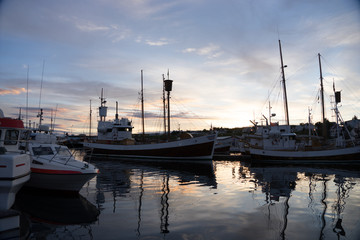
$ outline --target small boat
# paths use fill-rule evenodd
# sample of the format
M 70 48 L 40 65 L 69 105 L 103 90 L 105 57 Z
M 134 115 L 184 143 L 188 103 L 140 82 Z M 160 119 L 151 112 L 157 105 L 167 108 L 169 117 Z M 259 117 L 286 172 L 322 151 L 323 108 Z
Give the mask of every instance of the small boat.
M 31 130 L 28 134 L 25 148 L 29 151 L 31 158 L 31 177 L 30 181 L 26 183 L 26 186 L 36 188 L 51 190 L 57 190 L 75 192 L 80 191 L 84 184 L 96 176 L 99 171 L 95 166 L 87 162 L 76 160 L 70 151 L 67 146 L 57 144 L 57 140 L 55 135 L 53 135 L 48 126 L 41 124 L 41 121 L 43 113 L 42 108 L 39 115 L 40 119 L 39 127 Z
M 320 160 L 325 163 L 326 162 L 348 163 L 356 160 L 360 160 L 360 146 L 359 141 L 354 138 L 347 129 L 339 112 L 338 105 L 341 101 L 341 91 L 335 91 L 335 83 L 333 87 L 334 93 L 334 103 L 333 108 L 336 119 L 336 136 L 332 139 L 325 138 L 320 141 L 312 136 L 309 128 L 309 133 L 308 140 L 299 140 L 297 135 L 291 131 L 289 121 L 284 72 L 280 40 L 279 44 L 281 61 L 284 93 L 284 99 L 285 113 L 287 125 L 280 125 L 271 123 L 271 119 L 269 125 L 263 127 L 259 127 L 254 124 L 257 129 L 255 134 L 247 136 L 249 145 L 248 150 L 252 158 L 268 161 L 283 160 L 293 160 L 304 163 L 312 163 L 316 160 Z M 320 54 L 318 54 L 319 59 L 321 86 L 321 98 L 323 118 L 323 124 L 325 126 L 323 89 L 321 67 Z M 309 126 L 311 125 L 309 116 Z
M 93 165 L 89 163 L 81 161 L 75 159 L 73 155 L 70 151 L 67 146 L 60 145 L 56 143 L 56 136 L 52 134 L 48 131 L 48 126 L 41 125 L 38 129 L 30 133 L 30 138 L 27 142 L 27 148 L 31 157 L 31 179 L 25 186 L 31 187 L 52 190 L 70 191 L 77 192 L 83 187 L 83 185 L 97 175 L 98 169 Z
M 183 134 L 183 138 L 179 140 L 145 144 L 144 143 L 136 142 L 132 137 L 132 122 L 126 118 L 119 119 L 118 114 L 118 106 L 116 102 L 116 113 L 114 121 L 106 121 L 107 110 L 105 98 L 103 98 L 103 92 L 102 90 L 101 99 L 101 105 L 99 108 L 100 121 L 98 123 L 98 139 L 92 142 L 84 142 L 84 147 L 91 149 L 93 155 L 100 155 L 115 156 L 122 158 L 137 159 L 147 159 L 168 160 L 172 161 L 177 160 L 191 160 L 201 161 L 212 160 L 214 152 L 214 148 L 217 134 L 213 134 L 197 137 L 193 137 L 189 134 Z M 170 106 L 169 101 L 169 93 L 172 88 L 172 80 L 164 80 L 164 91 L 166 90 L 168 94 L 168 107 Z M 168 110 L 168 135 L 170 135 L 170 128 L 169 107 Z M 143 118 L 143 136 L 144 134 L 144 114 L 142 114 Z
M 9 210 L 14 203 L 16 194 L 20 189 L 30 178 L 30 157 L 24 150 L 20 150 L 20 139 L 24 130 L 24 126 L 22 121 L 18 119 L 6 118 L 0 108 L 0 211 Z

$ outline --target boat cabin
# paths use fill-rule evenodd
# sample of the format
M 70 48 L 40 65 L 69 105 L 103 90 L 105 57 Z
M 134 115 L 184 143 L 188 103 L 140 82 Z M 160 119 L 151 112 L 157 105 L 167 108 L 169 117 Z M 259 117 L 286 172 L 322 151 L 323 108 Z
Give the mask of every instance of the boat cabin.
M 131 125 L 131 121 L 130 121 L 126 118 L 122 118 L 119 120 L 120 119 L 116 119 L 113 121 L 99 121 L 98 126 L 98 140 L 102 140 L 121 141 L 127 139 L 132 139 L 132 132 L 133 126 Z

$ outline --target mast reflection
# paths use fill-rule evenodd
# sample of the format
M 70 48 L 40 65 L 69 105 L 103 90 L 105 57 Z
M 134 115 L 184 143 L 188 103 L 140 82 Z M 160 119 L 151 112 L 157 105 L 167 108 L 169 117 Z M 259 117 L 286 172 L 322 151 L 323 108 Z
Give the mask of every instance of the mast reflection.
M 251 164 L 247 167 L 251 172 L 254 179 L 254 189 L 260 187 L 265 196 L 264 200 L 268 208 L 268 218 L 269 226 L 276 216 L 277 212 L 272 213 L 270 209 L 275 209 L 273 204 L 277 203 L 282 205 L 282 223 L 279 227 L 279 239 L 286 239 L 290 237 L 286 233 L 289 224 L 288 220 L 289 216 L 295 214 L 297 203 L 291 201 L 292 194 L 298 184 L 303 185 L 305 181 L 308 181 L 308 207 L 316 219 L 319 219 L 319 232 L 318 239 L 327 239 L 329 232 L 327 229 L 331 229 L 338 239 L 347 236 L 343 224 L 343 214 L 346 204 L 346 200 L 350 195 L 350 191 L 354 186 L 353 178 L 359 178 L 360 174 L 357 168 L 352 167 L 349 169 L 345 167 L 341 168 L 332 168 L 321 166 L 307 167 L 255 164 Z M 330 211 L 333 215 L 333 219 L 329 219 Z M 332 206 L 329 208 L 331 202 L 333 202 Z

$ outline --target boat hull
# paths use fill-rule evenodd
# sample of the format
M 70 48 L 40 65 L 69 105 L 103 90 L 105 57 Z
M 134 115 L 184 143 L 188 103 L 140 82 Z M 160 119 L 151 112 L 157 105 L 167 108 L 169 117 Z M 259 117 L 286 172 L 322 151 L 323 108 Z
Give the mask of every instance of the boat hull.
M 190 159 L 199 160 L 212 160 L 214 151 L 214 146 L 216 135 L 211 135 L 209 136 L 205 136 L 194 138 L 181 140 L 172 142 L 151 144 L 135 145 L 118 145 L 112 144 L 90 143 L 84 143 L 84 146 L 92 149 L 92 153 L 96 155 L 105 155 L 110 156 L 112 155 L 125 158 L 157 159 L 172 160 Z
M 325 162 L 333 162 L 346 163 L 360 160 L 360 146 L 355 146 L 353 147 L 343 148 L 327 150 L 309 151 L 279 151 L 259 149 L 250 149 L 250 154 L 252 159 L 259 160 L 267 160 L 271 161 L 276 160 L 291 160 L 299 162 L 309 162 L 307 161 L 313 162 L 313 160 L 317 160 Z
M 26 186 L 35 188 L 51 190 L 67 191 L 72 192 L 76 192 L 80 191 L 84 184 L 97 175 L 97 173 L 85 173 L 77 172 L 69 173 L 58 171 L 59 172 L 47 170 L 49 171 L 38 171 L 38 169 L 32 168 L 32 171 L 30 181 L 26 183 Z
M 30 159 L 29 155 L 25 154 L 2 154 L 0 160 L 0 210 L 5 210 L 10 209 L 14 202 L 16 194 L 20 189 L 30 178 Z

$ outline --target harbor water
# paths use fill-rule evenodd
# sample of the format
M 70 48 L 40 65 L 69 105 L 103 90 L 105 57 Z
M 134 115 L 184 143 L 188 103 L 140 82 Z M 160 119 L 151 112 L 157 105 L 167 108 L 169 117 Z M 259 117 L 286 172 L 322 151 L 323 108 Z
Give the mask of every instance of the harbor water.
M 78 195 L 71 195 L 41 192 L 30 189 L 24 189 L 18 194 L 14 208 L 22 212 L 22 225 L 28 225 L 27 239 L 182 239 L 186 240 L 227 239 L 360 239 L 360 166 L 327 166 L 257 165 L 247 161 L 237 161 L 217 160 L 210 163 L 182 163 L 132 162 L 101 158 L 89 160 L 100 169 L 100 173 L 83 187 Z

